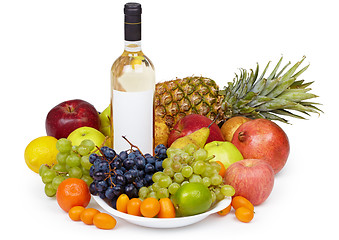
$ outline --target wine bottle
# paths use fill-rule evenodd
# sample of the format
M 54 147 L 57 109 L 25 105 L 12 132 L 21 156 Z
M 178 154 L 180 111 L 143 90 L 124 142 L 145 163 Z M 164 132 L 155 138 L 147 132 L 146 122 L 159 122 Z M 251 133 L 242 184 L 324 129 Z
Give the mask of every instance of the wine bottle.
M 124 136 L 133 144 L 139 147 L 142 153 L 153 153 L 153 134 L 154 130 L 153 111 L 153 101 L 155 85 L 155 76 L 154 67 L 152 63 L 144 54 L 141 49 L 141 17 L 142 9 L 140 3 L 126 3 L 124 7 L 125 21 L 125 42 L 124 51 L 120 57 L 113 63 L 111 70 L 111 133 L 113 148 L 118 152 L 129 149 L 131 145 L 122 137 Z

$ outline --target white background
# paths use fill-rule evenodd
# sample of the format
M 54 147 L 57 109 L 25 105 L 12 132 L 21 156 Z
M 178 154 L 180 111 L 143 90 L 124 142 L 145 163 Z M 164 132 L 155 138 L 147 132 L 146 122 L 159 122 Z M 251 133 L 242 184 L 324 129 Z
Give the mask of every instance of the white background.
M 250 239 L 327 238 L 337 238 L 338 234 L 338 136 L 338 47 L 338 7 L 335 1 L 262 1 L 196 1 L 187 0 L 157 1 L 140 1 L 143 5 L 143 48 L 156 67 L 157 82 L 192 75 L 202 75 L 215 79 L 221 87 L 233 79 L 239 68 L 254 68 L 257 61 L 263 68 L 270 59 L 274 65 L 283 54 L 285 62 L 296 62 L 306 55 L 304 66 L 310 62 L 310 67 L 301 77 L 308 81 L 314 81 L 312 92 L 320 96 L 316 100 L 324 105 L 320 108 L 325 112 L 319 117 L 313 114 L 309 120 L 292 120 L 292 125 L 280 124 L 290 138 L 291 152 L 285 168 L 276 176 L 274 189 L 266 202 L 255 208 L 255 217 L 251 223 L 245 224 L 236 220 L 233 212 L 225 217 L 211 216 L 197 224 L 182 228 L 168 230 L 139 227 L 119 219 L 115 230 L 105 231 L 72 220 L 59 207 L 54 199 L 45 196 L 42 183 L 39 176 L 28 169 L 23 157 L 25 147 L 32 139 L 46 135 L 44 121 L 49 110 L 62 101 L 79 98 L 90 102 L 101 112 L 109 104 L 110 92 L 110 82 L 109 75 L 111 64 L 123 52 L 123 1 L 58 0 L 0 1 L 0 11 L 1 147 L 1 234 L 11 239 L 23 234 L 34 239 L 160 239 L 188 238 Z M 90 206 L 101 209 L 92 201 Z

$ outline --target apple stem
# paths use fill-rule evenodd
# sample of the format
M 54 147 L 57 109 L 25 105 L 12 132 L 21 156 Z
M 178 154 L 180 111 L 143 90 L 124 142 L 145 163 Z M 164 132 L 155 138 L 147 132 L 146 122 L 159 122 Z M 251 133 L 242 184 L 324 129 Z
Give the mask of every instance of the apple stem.
M 209 124 L 207 128 L 210 128 L 213 124 L 214 123 L 215 123 L 218 118 L 220 114 L 220 112 L 219 112 L 212 122 Z
M 213 156 L 207 157 L 205 161 L 209 161 L 213 159 L 214 157 L 215 159 L 215 155 L 211 155 Z
M 130 142 L 125 136 L 122 136 L 122 138 L 126 140 L 130 145 L 131 147 L 131 151 L 133 151 L 133 147 L 137 148 L 143 157 L 145 158 L 145 156 L 144 155 L 138 147 Z
M 67 105 L 67 108 L 70 113 L 73 112 L 73 108 L 71 106 Z

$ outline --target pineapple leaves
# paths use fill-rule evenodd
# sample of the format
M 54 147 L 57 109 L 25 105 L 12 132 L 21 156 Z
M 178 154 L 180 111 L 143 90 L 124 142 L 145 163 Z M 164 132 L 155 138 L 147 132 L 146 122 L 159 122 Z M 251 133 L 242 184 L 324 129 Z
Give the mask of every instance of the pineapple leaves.
M 234 115 L 244 115 L 251 118 L 266 118 L 272 120 L 276 120 L 288 123 L 288 121 L 280 116 L 284 116 L 301 119 L 306 118 L 296 113 L 297 112 L 308 116 L 312 113 L 320 114 L 322 111 L 314 105 L 318 105 L 318 103 L 304 101 L 306 100 L 318 97 L 318 96 L 310 92 L 312 89 L 308 87 L 314 82 L 308 82 L 296 79 L 309 68 L 309 64 L 300 70 L 297 70 L 306 57 L 304 57 L 290 68 L 290 61 L 279 70 L 284 57 L 281 57 L 273 70 L 269 73 L 267 79 L 265 76 L 271 62 L 269 62 L 259 77 L 259 66 L 257 63 L 255 71 L 251 70 L 240 69 L 240 76 L 236 75 L 232 82 L 220 92 L 224 97 L 221 104 L 226 107 L 225 111 Z

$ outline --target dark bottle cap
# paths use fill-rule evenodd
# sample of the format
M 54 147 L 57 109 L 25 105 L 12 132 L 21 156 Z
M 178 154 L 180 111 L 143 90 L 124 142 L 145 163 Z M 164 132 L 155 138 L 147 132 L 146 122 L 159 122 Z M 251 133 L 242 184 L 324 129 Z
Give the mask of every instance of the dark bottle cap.
M 128 2 L 130 3 L 126 3 L 124 9 L 124 14 L 127 15 L 141 15 L 142 13 L 142 11 L 141 4 L 133 2 Z
M 131 3 L 126 3 L 124 7 L 125 21 L 125 40 L 128 41 L 140 41 L 141 39 L 141 15 L 142 11 L 141 4 L 133 2 L 129 2 Z

